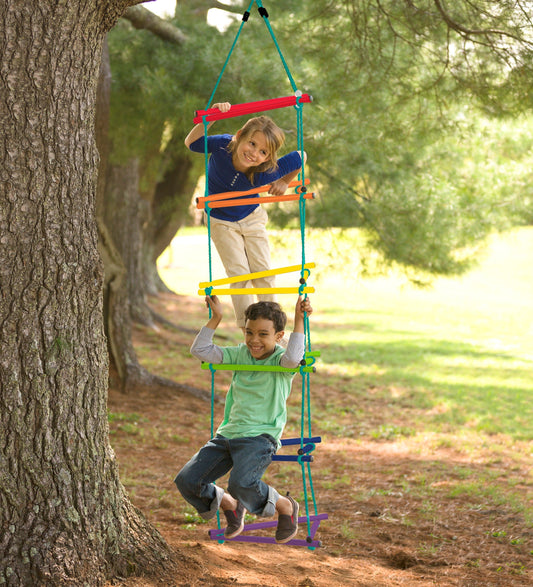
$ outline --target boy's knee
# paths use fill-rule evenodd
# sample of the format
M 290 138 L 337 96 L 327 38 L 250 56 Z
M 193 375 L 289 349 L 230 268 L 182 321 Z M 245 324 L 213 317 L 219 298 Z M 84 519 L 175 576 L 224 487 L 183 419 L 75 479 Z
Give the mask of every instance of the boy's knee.
M 174 482 L 180 492 L 182 493 L 185 491 L 189 484 L 187 479 L 185 475 L 183 474 L 183 470 L 181 470 L 176 476 L 174 480 Z
M 228 493 L 235 499 L 239 501 L 240 501 L 243 496 L 244 491 L 241 485 L 231 481 L 231 478 L 230 480 L 227 487 L 227 489 Z

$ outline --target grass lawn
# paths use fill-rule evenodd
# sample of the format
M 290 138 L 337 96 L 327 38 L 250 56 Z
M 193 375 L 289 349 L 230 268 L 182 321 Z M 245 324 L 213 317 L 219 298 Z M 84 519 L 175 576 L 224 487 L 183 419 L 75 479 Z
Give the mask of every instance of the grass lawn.
M 311 319 L 312 347 L 321 351 L 316 380 L 319 389 L 335 388 L 334 396 L 315 395 L 313 411 L 322 431 L 337 438 L 405 442 L 413 453 L 443 446 L 465 455 L 466 461 L 478 462 L 482 451 L 484 461 L 497 465 L 498 459 L 516 460 L 517 475 L 506 474 L 503 487 L 498 488 L 493 499 L 507 501 L 512 508 L 522 511 L 529 523 L 533 523 L 533 509 L 511 490 L 517 484 L 533 485 L 531 461 L 533 442 L 533 322 L 531 254 L 533 249 L 533 229 L 523 228 L 493 239 L 478 267 L 462 278 L 437 278 L 430 288 L 421 289 L 412 285 L 398 272 L 371 278 L 360 276 L 356 231 L 349 231 L 342 237 L 329 231 L 310 231 L 306 242 L 306 261 L 317 263 L 307 282 L 317 288 L 312 300 L 315 311 Z M 179 294 L 197 295 L 198 283 L 209 279 L 206 229 L 194 229 L 181 232 L 160 260 L 161 276 Z M 273 267 L 283 267 L 301 262 L 299 231 L 273 233 Z M 464 468 L 450 491 L 485 494 L 489 489 L 494 472 Z M 213 279 L 225 276 L 215 249 L 211 250 Z M 298 274 L 279 276 L 277 285 L 298 285 Z M 285 295 L 279 298 L 290 317 L 295 296 Z M 451 475 L 446 467 L 434 472 L 438 478 Z M 297 422 L 288 422 L 297 430 Z
M 533 440 L 533 321 L 531 253 L 533 249 L 533 229 L 520 229 L 492 240 L 478 268 L 462 278 L 437 278 L 431 288 L 420 289 L 412 285 L 400 274 L 361 279 L 356 246 L 356 231 L 349 232 L 332 246 L 331 232 L 312 231 L 306 242 L 306 260 L 317 264 L 307 282 L 317 288 L 312 297 L 315 313 L 312 318 L 312 340 L 322 351 L 322 361 L 332 376 L 352 378 L 353 390 L 375 388 L 385 394 L 408 395 L 414 406 L 420 408 L 423 418 L 413 424 L 421 431 L 468 429 L 491 434 L 502 433 L 514 439 Z M 179 293 L 196 294 L 199 282 L 209 279 L 206 229 L 191 229 L 180 232 L 173 245 L 181 254 L 167 252 L 159 261 L 165 281 Z M 273 268 L 296 264 L 301 260 L 299 231 L 286 231 L 273 236 Z M 212 253 L 213 279 L 225 276 L 214 247 Z M 278 285 L 297 285 L 298 273 L 278 277 Z M 289 311 L 293 304 L 291 295 L 285 295 L 279 300 Z M 330 251 L 344 247 L 337 259 Z M 186 245 L 187 255 L 182 255 L 186 239 L 195 244 Z M 346 249 L 352 252 L 347 263 Z

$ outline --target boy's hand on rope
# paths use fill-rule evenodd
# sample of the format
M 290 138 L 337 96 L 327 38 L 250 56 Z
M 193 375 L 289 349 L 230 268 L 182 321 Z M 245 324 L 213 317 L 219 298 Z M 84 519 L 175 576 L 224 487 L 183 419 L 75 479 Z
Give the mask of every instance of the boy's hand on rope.
M 296 308 L 296 312 L 300 314 L 303 318 L 305 312 L 309 316 L 313 311 L 312 307 L 311 306 L 310 299 L 309 297 L 303 298 L 300 296 L 297 303 Z
M 231 104 L 228 102 L 225 102 L 221 103 L 217 103 L 213 104 L 212 108 L 216 108 L 220 110 L 221 112 L 225 113 L 229 111 L 231 107 Z
M 215 296 L 206 296 L 205 301 L 207 307 L 211 309 L 212 314 L 210 319 L 206 325 L 214 330 L 218 325 L 222 319 L 223 313 L 222 309 L 222 305 L 218 297 L 214 295 Z
M 305 312 L 309 316 L 313 311 L 310 301 L 309 297 L 303 298 L 299 296 L 295 309 L 294 326 L 294 332 L 304 333 L 305 329 L 304 326 Z

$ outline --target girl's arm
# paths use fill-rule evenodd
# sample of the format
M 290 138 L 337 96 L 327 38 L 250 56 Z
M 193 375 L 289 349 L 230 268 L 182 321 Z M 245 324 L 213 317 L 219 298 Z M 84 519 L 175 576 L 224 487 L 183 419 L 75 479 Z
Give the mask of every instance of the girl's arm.
M 185 145 L 190 149 L 190 145 L 203 136 L 204 136 L 204 123 L 199 123 L 193 127 L 185 139 Z M 226 112 L 230 110 L 231 104 L 227 102 L 223 103 L 217 103 L 212 106 L 214 108 L 218 108 L 222 112 Z M 208 128 L 212 125 L 214 121 L 208 122 Z
M 273 182 L 269 190 L 268 194 L 279 196 L 284 194 L 288 188 L 288 184 L 300 173 L 301 167 L 294 171 L 289 173 L 284 176 Z M 307 155 L 304 150 L 304 164 L 307 159 Z

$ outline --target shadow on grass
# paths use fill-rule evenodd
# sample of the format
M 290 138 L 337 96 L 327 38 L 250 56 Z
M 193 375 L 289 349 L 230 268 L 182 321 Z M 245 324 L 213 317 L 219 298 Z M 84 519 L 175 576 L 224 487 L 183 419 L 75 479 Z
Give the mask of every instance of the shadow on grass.
M 317 367 L 325 369 L 329 385 L 338 385 L 351 402 L 368 401 L 368 389 L 376 401 L 387 401 L 385 412 L 396 412 L 401 409 L 416 410 L 424 414 L 424 426 L 430 428 L 466 426 L 489 434 L 504 433 L 516 439 L 533 440 L 533 430 L 530 424 L 533 419 L 533 404 L 530 400 L 533 390 L 533 363 L 502 351 L 493 351 L 463 342 L 418 337 L 416 332 L 387 332 L 388 341 L 358 341 L 314 346 L 322 351 Z M 315 339 L 336 340 L 330 329 L 322 324 L 314 324 Z M 362 332 L 370 330 L 368 324 L 352 324 L 338 327 Z

